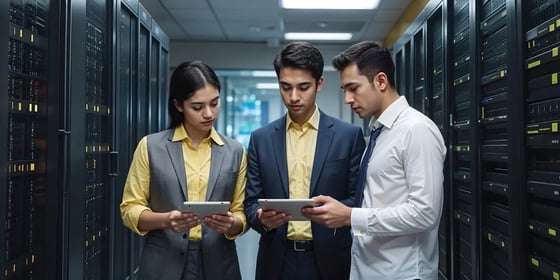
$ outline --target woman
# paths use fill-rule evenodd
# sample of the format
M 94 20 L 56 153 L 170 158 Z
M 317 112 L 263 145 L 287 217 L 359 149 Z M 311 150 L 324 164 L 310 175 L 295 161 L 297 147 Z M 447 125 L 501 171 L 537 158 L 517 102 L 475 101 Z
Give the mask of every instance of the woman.
M 246 232 L 246 220 L 243 209 L 246 168 L 245 150 L 241 144 L 219 133 L 213 127 L 220 108 L 220 83 L 215 73 L 210 67 L 199 61 L 180 64 L 172 74 L 168 107 L 172 123 L 166 130 L 143 137 L 136 148 L 124 189 L 120 210 L 124 224 L 133 231 L 146 237 L 140 262 L 139 279 L 241 279 L 234 239 Z M 232 203 L 227 214 L 216 214 L 206 217 L 199 217 L 189 212 L 181 212 L 183 201 L 228 201 Z

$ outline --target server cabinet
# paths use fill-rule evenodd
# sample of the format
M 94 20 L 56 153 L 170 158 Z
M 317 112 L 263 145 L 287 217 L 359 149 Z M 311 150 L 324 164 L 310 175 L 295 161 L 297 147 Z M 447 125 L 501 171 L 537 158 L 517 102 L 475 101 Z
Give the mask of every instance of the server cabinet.
M 511 112 L 523 112 L 520 72 L 521 61 L 510 57 L 521 57 L 519 39 L 516 30 L 517 22 L 516 11 L 518 7 L 515 1 L 497 0 L 476 1 L 478 37 L 477 86 L 480 93 L 479 110 L 480 136 L 480 176 L 479 181 L 482 188 L 480 204 L 481 212 L 481 274 L 487 279 L 525 279 L 524 271 L 518 270 L 524 263 L 521 259 L 525 227 L 523 220 L 523 211 L 525 207 L 519 203 L 523 187 L 522 148 L 522 130 L 518 124 L 523 122 L 523 114 L 511 114 Z
M 117 42 L 116 41 L 115 68 L 119 69 L 115 83 L 116 93 L 115 100 L 117 111 L 115 120 L 115 148 L 112 152 L 114 155 L 116 170 L 114 170 L 115 181 L 113 199 L 113 204 L 117 206 L 112 216 L 115 222 L 113 229 L 115 240 L 121 241 L 114 244 L 114 266 L 113 275 L 115 279 L 124 279 L 128 277 L 135 279 L 142 249 L 143 239 L 122 225 L 118 206 L 122 199 L 122 194 L 129 166 L 138 141 L 147 134 L 161 130 L 159 112 L 167 112 L 167 91 L 168 59 L 167 54 L 168 38 L 143 6 L 135 0 L 128 0 L 120 3 L 116 8 Z M 160 101 L 165 98 L 165 102 Z
M 51 108 L 56 107 L 58 86 L 58 63 L 56 59 L 58 36 L 58 4 L 54 1 L 42 0 L 33 1 L 11 0 L 0 3 L 0 20 L 7 29 L 0 36 L 0 43 L 7 47 L 8 53 L 0 53 L 0 65 L 6 65 L 0 68 L 0 84 L 6 93 L 1 96 L 0 111 L 3 115 L 0 119 L 0 165 L 0 219 L 4 227 L 0 230 L 1 250 L 0 266 L 2 270 L 2 279 L 25 279 L 40 278 L 47 273 L 54 276 L 57 272 L 56 243 L 60 231 L 57 227 L 60 201 L 59 191 L 55 186 L 59 184 L 57 164 L 52 160 L 58 158 L 57 112 Z
M 558 81 L 560 62 L 559 50 L 560 46 L 560 1 L 556 0 L 540 1 L 522 1 L 523 7 L 523 34 L 525 46 L 524 78 L 526 82 L 524 86 L 527 112 L 525 123 L 526 157 L 526 199 L 528 231 L 527 253 L 525 262 L 529 268 L 527 274 L 528 279 L 556 279 L 560 277 L 560 239 L 557 234 L 560 227 L 558 216 L 560 208 L 560 140 L 558 125 L 560 121 L 560 99 L 557 94 L 560 88 Z
M 112 115 L 114 111 L 111 70 L 110 64 L 111 54 L 112 20 L 110 3 L 103 1 L 86 0 L 67 2 L 70 16 L 67 20 L 68 35 L 70 40 L 66 53 L 72 56 L 67 62 L 68 72 L 66 103 L 62 110 L 66 120 L 62 129 L 67 132 L 65 149 L 68 156 L 64 159 L 64 168 L 68 170 L 63 187 L 67 198 L 63 206 L 65 210 L 63 229 L 64 234 L 63 243 L 66 258 L 63 259 L 64 279 L 110 279 L 109 262 L 111 255 L 109 244 L 110 212 L 113 207 L 110 197 L 110 187 L 113 183 L 110 175 L 109 156 L 113 137 L 112 128 Z

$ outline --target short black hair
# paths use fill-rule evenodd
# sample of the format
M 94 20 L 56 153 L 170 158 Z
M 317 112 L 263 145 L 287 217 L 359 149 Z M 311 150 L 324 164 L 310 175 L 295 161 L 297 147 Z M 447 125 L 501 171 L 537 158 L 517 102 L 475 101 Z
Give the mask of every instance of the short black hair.
M 220 82 L 216 74 L 212 68 L 200 61 L 196 60 L 191 62 L 182 62 L 173 72 L 170 82 L 170 93 L 168 103 L 168 109 L 171 120 L 169 128 L 173 128 L 183 123 L 184 119 L 183 114 L 176 109 L 173 100 L 177 100 L 177 102 L 181 103 L 193 96 L 196 91 L 202 88 L 207 84 L 214 85 L 220 92 Z
M 394 76 L 395 74 L 395 67 L 389 50 L 376 41 L 362 41 L 351 46 L 334 57 L 332 62 L 334 67 L 339 71 L 341 71 L 349 65 L 353 63 L 356 63 L 358 69 L 361 74 L 366 76 L 370 82 L 377 73 L 383 72 L 387 75 L 389 84 L 393 88 L 395 88 Z
M 317 47 L 310 43 L 306 42 L 292 42 L 285 46 L 276 56 L 273 62 L 277 77 L 282 67 L 291 67 L 309 71 L 317 83 L 323 74 L 324 62 L 322 55 Z

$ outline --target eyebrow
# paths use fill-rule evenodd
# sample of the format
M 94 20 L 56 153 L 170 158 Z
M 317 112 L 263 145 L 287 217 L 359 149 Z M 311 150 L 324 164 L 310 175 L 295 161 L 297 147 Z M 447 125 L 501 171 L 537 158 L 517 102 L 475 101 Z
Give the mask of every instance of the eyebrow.
M 308 82 L 304 82 L 296 84 L 296 86 L 309 85 L 310 85 L 313 83 L 309 81 Z M 280 84 L 284 85 L 293 86 L 290 83 L 282 81 L 280 81 Z
M 344 90 L 345 88 L 358 84 L 354 82 L 350 82 L 346 84 L 340 86 L 340 88 Z
M 205 103 L 203 102 L 191 102 L 191 105 L 202 105 Z M 217 96 L 211 100 L 210 99 L 210 103 L 211 103 L 219 99 L 220 97 L 219 95 Z

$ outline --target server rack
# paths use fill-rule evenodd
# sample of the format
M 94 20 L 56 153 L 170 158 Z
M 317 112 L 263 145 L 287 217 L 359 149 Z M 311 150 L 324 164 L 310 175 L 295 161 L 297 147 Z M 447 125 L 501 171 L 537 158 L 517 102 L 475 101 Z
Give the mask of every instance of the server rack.
M 4 137 L 0 137 L 0 206 L 0 219 L 4 227 L 0 230 L 1 250 L 0 266 L 3 279 L 26 279 L 37 278 L 46 273 L 56 274 L 56 258 L 50 257 L 60 230 L 56 227 L 60 200 L 58 192 L 52 185 L 58 184 L 58 179 L 55 175 L 57 166 L 50 160 L 57 157 L 56 114 L 50 109 L 55 102 L 58 86 L 56 82 L 58 64 L 52 51 L 57 49 L 57 2 L 48 0 L 36 1 L 11 0 L 0 3 L 0 19 L 9 32 L 0 34 L 0 43 L 8 47 L 8 52 L 0 54 L 0 63 L 5 66 L 0 69 L 0 82 L 7 93 L 3 95 L 0 104 L 0 110 L 4 116 L 0 118 L 0 128 Z
M 477 180 L 478 174 L 477 120 L 476 107 L 477 91 L 475 90 L 474 75 L 475 65 L 473 61 L 476 53 L 474 25 L 474 15 L 475 7 L 473 1 L 462 0 L 446 1 L 449 20 L 448 27 L 449 73 L 448 93 L 451 124 L 450 141 L 450 170 L 449 177 L 452 182 L 451 199 L 451 207 L 454 220 L 451 226 L 453 230 L 452 243 L 453 252 L 452 273 L 452 279 L 479 279 L 479 268 L 478 261 L 480 239 L 479 230 L 479 209 L 478 205 L 479 189 Z
M 41 0 L 11 0 L 0 3 L 0 18 L 8 27 L 8 33 L 0 34 L 0 41 L 8 45 L 8 52 L 0 54 L 0 64 L 9 66 L 0 69 L 0 84 L 5 84 L 8 91 L 0 105 L 6 115 L 0 119 L 0 128 L 8 137 L 0 137 L 0 219 L 5 226 L 0 232 L 2 279 L 124 279 L 135 276 L 142 241 L 122 226 L 118 207 L 133 147 L 141 136 L 161 128 L 166 119 L 159 116 L 165 111 L 167 95 L 168 51 L 169 40 L 155 22 L 136 0 L 117 0 L 111 1 L 89 0 L 57 1 Z M 128 37 L 120 30 L 122 6 L 131 12 Z M 129 51 L 128 66 L 118 60 L 125 45 Z M 122 91 L 119 78 L 123 78 L 128 75 L 129 87 Z M 148 66 L 151 61 L 157 61 L 157 75 L 152 74 Z M 152 92 L 149 78 L 155 81 L 156 87 Z M 120 121 L 124 112 L 124 126 Z M 153 54 L 162 56 L 153 59 Z
M 560 137 L 558 133 L 558 124 L 560 120 L 560 99 L 557 94 L 559 89 L 558 78 L 560 66 L 559 52 L 560 44 L 560 1 L 556 0 L 540 1 L 522 1 L 523 5 L 524 30 L 523 34 L 526 47 L 524 64 L 525 74 L 525 105 L 527 109 L 525 138 L 526 142 L 526 193 L 527 221 L 529 232 L 528 237 L 526 261 L 528 265 L 527 277 L 531 279 L 556 279 L 560 277 L 560 239 L 557 234 L 560 227 L 557 216 L 560 212 L 560 145 Z

